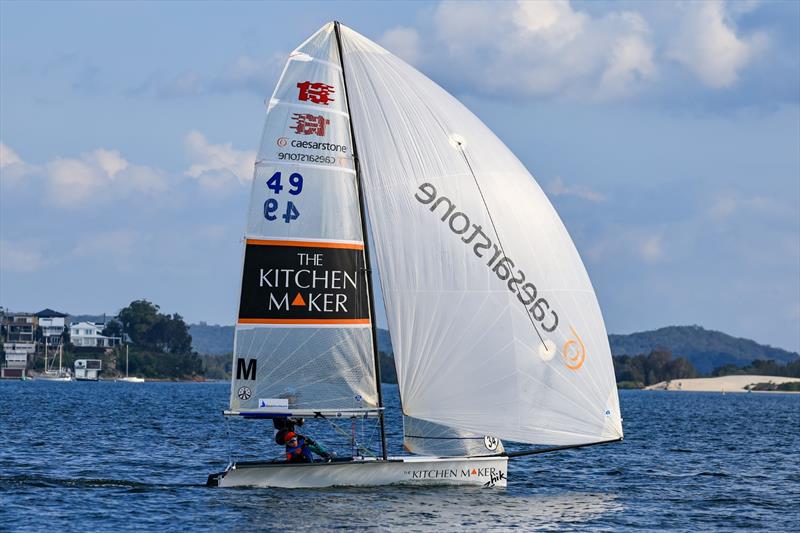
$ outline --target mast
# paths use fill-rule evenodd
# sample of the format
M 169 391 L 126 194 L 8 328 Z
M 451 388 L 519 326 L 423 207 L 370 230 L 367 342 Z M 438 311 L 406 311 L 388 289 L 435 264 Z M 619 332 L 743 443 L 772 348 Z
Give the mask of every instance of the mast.
M 128 345 L 126 342 L 126 378 L 129 377 L 129 358 Z
M 47 338 L 45 335 L 44 342 L 44 349 L 45 365 L 44 370 L 46 374 L 48 371 L 48 347 Z
M 373 287 L 372 283 L 369 241 L 366 222 L 366 210 L 360 166 L 357 149 L 346 78 L 339 21 L 334 21 L 334 26 L 338 51 L 342 72 L 342 78 L 344 87 L 345 103 L 349 117 L 349 123 L 359 204 L 362 234 L 364 241 L 365 277 L 368 289 L 368 301 L 375 371 L 376 384 L 379 408 L 383 407 L 380 367 L 380 359 L 378 349 L 375 319 Z M 382 456 L 385 461 L 387 457 L 387 452 L 384 413 L 382 408 L 379 413 L 379 420 L 381 435 Z

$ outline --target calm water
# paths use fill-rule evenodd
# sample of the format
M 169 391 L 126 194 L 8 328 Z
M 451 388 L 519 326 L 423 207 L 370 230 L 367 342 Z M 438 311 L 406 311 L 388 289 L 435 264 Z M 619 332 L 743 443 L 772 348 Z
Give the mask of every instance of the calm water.
M 657 530 L 800 530 L 800 465 L 800 395 L 681 393 L 621 391 L 626 439 L 624 443 L 517 459 L 510 464 L 508 489 L 425 488 L 389 487 L 362 489 L 217 489 L 204 487 L 207 473 L 223 469 L 228 459 L 228 440 L 221 412 L 227 404 L 228 384 L 158 383 L 55 383 L 35 382 L 0 382 L 0 530 L 23 531 L 223 530 L 228 531 L 356 529 L 445 530 L 492 529 L 592 531 Z M 272 443 L 269 422 L 231 422 L 229 431 L 242 447 L 233 457 L 240 459 L 277 455 L 281 450 Z M 305 431 L 331 444 L 336 438 L 323 425 L 307 425 Z M 398 419 L 390 418 L 391 441 L 399 448 Z M 386 391 L 390 406 L 397 403 L 397 388 L 389 386 Z

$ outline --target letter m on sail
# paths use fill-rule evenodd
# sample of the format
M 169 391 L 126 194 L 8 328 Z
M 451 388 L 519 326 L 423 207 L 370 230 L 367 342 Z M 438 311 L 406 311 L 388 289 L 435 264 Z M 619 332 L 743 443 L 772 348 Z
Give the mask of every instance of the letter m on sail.
M 247 380 L 254 380 L 256 377 L 257 359 L 249 359 L 245 366 L 245 359 L 241 358 L 237 358 L 236 373 L 236 379 L 238 380 L 242 379 Z

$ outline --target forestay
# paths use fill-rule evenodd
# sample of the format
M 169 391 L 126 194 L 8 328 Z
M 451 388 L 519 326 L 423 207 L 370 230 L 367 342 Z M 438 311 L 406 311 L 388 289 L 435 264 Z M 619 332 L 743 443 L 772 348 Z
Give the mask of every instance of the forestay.
M 333 25 L 327 25 L 295 50 L 290 56 L 269 104 L 253 182 L 247 221 L 240 304 L 234 344 L 230 409 L 235 414 L 256 414 L 374 408 L 378 405 L 364 257 L 364 246 L 348 116 Z
M 409 65 L 352 30 L 342 27 L 343 49 L 352 116 L 386 312 L 393 342 L 404 415 L 480 435 L 537 444 L 571 445 L 622 438 L 621 419 L 611 357 L 602 316 L 585 268 L 559 217 L 529 172 L 486 126 L 453 97 Z

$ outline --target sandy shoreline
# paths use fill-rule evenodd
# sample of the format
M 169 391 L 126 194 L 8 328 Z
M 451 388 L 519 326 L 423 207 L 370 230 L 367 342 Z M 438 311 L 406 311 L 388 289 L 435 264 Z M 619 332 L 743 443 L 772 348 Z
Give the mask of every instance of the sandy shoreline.
M 734 375 L 712 378 L 678 379 L 667 382 L 662 382 L 646 387 L 645 390 L 693 391 L 698 392 L 748 392 L 745 387 L 759 383 L 766 383 L 771 382 L 777 384 L 800 381 L 800 378 L 794 378 L 779 376 L 741 375 Z

